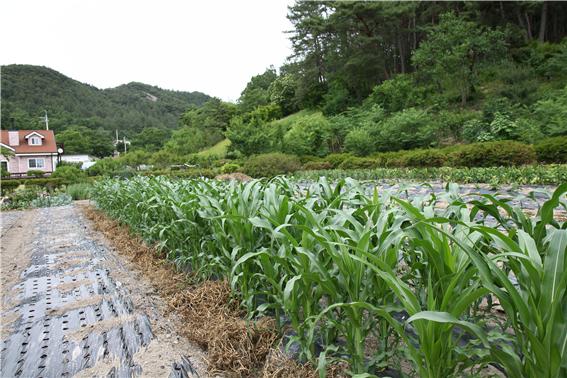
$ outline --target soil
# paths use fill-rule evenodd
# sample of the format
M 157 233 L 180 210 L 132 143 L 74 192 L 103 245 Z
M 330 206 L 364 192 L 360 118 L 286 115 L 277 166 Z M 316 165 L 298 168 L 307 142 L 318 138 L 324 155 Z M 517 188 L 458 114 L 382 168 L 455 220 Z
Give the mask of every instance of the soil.
M 148 281 L 132 264 L 110 247 L 104 236 L 92 229 L 91 223 L 84 218 L 80 209 L 81 203 L 75 205 L 23 211 L 2 212 L 0 271 L 1 294 L 0 309 L 1 348 L 0 357 L 2 376 L 82 376 L 203 377 L 207 377 L 206 352 L 177 332 L 178 326 L 167 306 Z

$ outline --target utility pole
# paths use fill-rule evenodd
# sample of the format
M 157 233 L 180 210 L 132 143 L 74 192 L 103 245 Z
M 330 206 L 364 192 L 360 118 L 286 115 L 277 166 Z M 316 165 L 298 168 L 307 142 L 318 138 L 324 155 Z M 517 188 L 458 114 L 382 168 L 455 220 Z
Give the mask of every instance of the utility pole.
M 47 112 L 47 110 L 44 110 L 45 114 L 43 117 L 40 117 L 44 120 L 45 124 L 45 129 L 48 130 L 49 130 L 48 121 L 49 123 Z

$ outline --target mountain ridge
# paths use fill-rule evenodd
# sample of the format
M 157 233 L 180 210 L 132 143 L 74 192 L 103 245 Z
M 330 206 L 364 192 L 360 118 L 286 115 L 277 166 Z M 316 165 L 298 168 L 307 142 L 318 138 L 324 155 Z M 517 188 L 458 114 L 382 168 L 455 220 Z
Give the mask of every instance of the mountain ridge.
M 116 130 L 131 132 L 139 132 L 145 128 L 150 127 L 173 129 L 177 127 L 180 116 L 191 106 L 200 106 L 213 97 L 198 91 L 180 91 L 164 89 L 157 86 L 134 81 L 111 88 L 100 89 L 93 85 L 80 82 L 46 66 L 13 64 L 0 67 L 2 95 L 2 128 L 33 129 L 41 126 L 41 118 L 47 109 L 51 128 L 57 131 L 72 126 L 83 126 L 111 131 Z

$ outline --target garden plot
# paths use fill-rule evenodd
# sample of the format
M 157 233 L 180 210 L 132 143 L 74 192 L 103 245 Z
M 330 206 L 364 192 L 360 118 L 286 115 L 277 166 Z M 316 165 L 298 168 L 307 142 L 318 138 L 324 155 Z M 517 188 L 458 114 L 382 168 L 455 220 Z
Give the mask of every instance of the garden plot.
M 27 211 L 3 213 L 2 246 L 2 321 L 1 368 L 2 376 L 19 377 L 42 376 L 49 377 L 113 375 L 117 377 L 150 376 L 193 377 L 202 369 L 201 352 L 179 338 L 167 321 L 156 314 L 157 299 L 147 294 L 141 278 L 136 276 L 105 246 L 104 241 L 95 239 L 80 213 L 73 205 Z
M 563 218 L 555 215 L 567 209 L 567 183 L 550 192 L 531 196 L 520 191 L 507 193 L 502 197 L 484 187 L 463 189 L 451 185 L 446 192 L 434 187 L 384 190 L 374 190 L 375 184 L 342 179 L 330 185 L 326 180 L 300 185 L 282 178 L 244 183 L 140 177 L 128 180 L 106 180 L 94 190 L 96 203 L 107 215 L 123 223 L 149 243 L 158 246 L 171 261 L 200 279 L 225 278 L 251 319 L 269 315 L 297 351 L 296 358 L 325 369 L 337 362 L 346 363 L 350 372 L 380 375 L 394 371 L 421 377 L 461 376 L 465 374 L 482 375 L 495 368 L 505 375 L 563 377 L 567 372 L 567 333 L 562 312 L 567 304 L 567 233 Z M 501 315 L 493 316 L 496 301 Z

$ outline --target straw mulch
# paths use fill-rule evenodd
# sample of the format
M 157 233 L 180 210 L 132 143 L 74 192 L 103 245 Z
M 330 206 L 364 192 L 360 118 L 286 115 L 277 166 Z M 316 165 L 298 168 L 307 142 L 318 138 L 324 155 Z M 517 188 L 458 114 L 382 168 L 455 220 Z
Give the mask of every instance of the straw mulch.
M 207 352 L 208 371 L 212 375 L 221 373 L 225 376 L 260 376 L 264 378 L 275 377 L 281 378 L 290 377 L 317 377 L 315 370 L 309 364 L 302 365 L 291 360 L 274 347 L 279 337 L 275 328 L 274 319 L 264 318 L 254 321 L 248 321 L 243 318 L 245 314 L 238 306 L 237 301 L 233 300 L 229 284 L 225 281 L 206 281 L 192 286 L 188 274 L 177 271 L 173 265 L 162 258 L 155 248 L 149 247 L 139 238 L 132 235 L 127 227 L 107 217 L 101 212 L 90 207 L 83 207 L 83 211 L 87 218 L 92 221 L 95 229 L 103 233 L 110 241 L 119 253 L 126 255 L 144 274 L 173 311 L 180 315 L 184 325 L 180 333 L 204 348 Z

